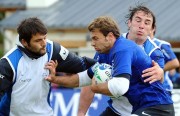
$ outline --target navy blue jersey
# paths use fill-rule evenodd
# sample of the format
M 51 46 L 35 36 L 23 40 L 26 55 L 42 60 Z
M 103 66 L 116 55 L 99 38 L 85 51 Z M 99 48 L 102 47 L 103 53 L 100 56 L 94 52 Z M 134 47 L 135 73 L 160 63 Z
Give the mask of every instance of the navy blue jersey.
M 96 57 L 99 61 L 103 61 L 108 64 L 112 65 L 113 69 L 112 73 L 113 77 L 117 77 L 122 74 L 127 74 L 131 75 L 129 91 L 124 95 L 126 96 L 133 107 L 133 112 L 140 108 L 150 107 L 151 106 L 163 104 L 171 104 L 173 103 L 170 96 L 163 88 L 162 84 L 158 81 L 153 83 L 154 84 L 144 83 L 144 78 L 141 77 L 142 73 L 143 70 L 151 67 L 152 65 L 152 60 L 145 52 L 142 48 L 137 45 L 133 41 L 129 40 L 126 39 L 121 36 L 121 37 L 117 39 L 113 47 L 108 54 L 103 55 L 103 54 L 96 55 Z

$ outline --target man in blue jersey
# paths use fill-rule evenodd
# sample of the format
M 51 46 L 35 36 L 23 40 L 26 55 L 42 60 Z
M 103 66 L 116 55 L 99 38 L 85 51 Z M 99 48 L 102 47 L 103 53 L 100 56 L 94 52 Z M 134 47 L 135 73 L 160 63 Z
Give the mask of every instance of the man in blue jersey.
M 19 33 L 18 39 L 17 46 L 9 51 L 4 57 L 0 59 L 0 116 L 43 116 L 53 116 L 53 111 L 49 104 L 50 88 L 51 86 L 49 82 L 45 81 L 44 79 L 49 73 L 48 69 L 44 69 L 44 66 L 48 61 L 57 59 L 58 63 L 57 70 L 59 72 L 73 73 L 77 73 L 84 70 L 89 67 L 93 65 L 96 61 L 90 59 L 85 57 L 81 58 L 71 53 L 65 48 L 57 43 L 51 41 L 46 39 L 47 37 L 47 29 L 40 19 L 34 17 L 33 18 L 29 18 L 22 21 L 19 25 L 17 29 L 18 35 Z
M 146 7 L 141 5 L 138 6 L 133 8 L 132 7 L 129 11 L 129 14 L 125 17 L 127 17 L 127 21 L 129 32 L 127 33 L 122 34 L 123 36 L 124 37 L 137 43 L 146 53 L 148 55 L 152 58 L 153 62 L 153 64 L 156 64 L 156 66 L 151 68 L 149 68 L 145 70 L 144 71 L 143 77 L 150 76 L 147 74 L 151 74 L 151 77 L 144 80 L 146 82 L 150 81 L 150 83 L 154 83 L 153 82 L 158 80 L 159 79 L 163 80 L 163 73 L 164 61 L 162 53 L 158 47 L 148 36 L 150 32 L 152 27 L 154 27 L 156 22 L 154 14 Z M 132 109 L 131 106 L 126 98 L 121 97 L 121 100 L 118 100 L 119 102 L 120 103 L 114 102 L 108 106 L 112 106 L 114 108 L 110 108 L 116 110 L 124 116 L 125 115 L 130 115 L 131 109 Z M 92 96 L 89 94 L 87 96 L 87 91 L 90 93 L 91 92 L 88 87 L 86 87 L 82 89 L 81 93 L 79 109 L 80 114 L 81 112 L 85 114 L 90 103 L 86 102 L 86 101 L 90 100 L 89 101 L 93 98 L 93 94 Z M 157 64 L 158 62 L 158 66 Z
M 156 26 L 155 26 L 151 28 L 153 29 L 152 30 L 150 34 L 151 39 L 154 41 L 161 50 L 163 53 L 165 58 L 163 59 L 165 59 L 164 74 L 164 80 L 163 85 L 165 89 L 171 93 L 173 89 L 173 84 L 170 78 L 169 77 L 169 71 L 171 70 L 179 67 L 179 62 L 171 47 L 171 44 L 165 41 L 158 39 L 154 37 L 156 30 Z
M 129 101 L 132 105 L 133 109 L 132 113 L 139 115 L 158 115 L 160 114 L 169 116 L 170 115 L 174 115 L 173 103 L 169 94 L 164 90 L 160 81 L 155 82 L 151 84 L 149 83 L 145 83 L 141 75 L 143 70 L 152 66 L 151 62 L 151 58 L 138 46 L 132 41 L 125 38 L 121 36 L 117 25 L 115 21 L 109 17 L 97 17 L 88 27 L 92 40 L 92 44 L 95 49 L 98 53 L 98 59 L 102 63 L 106 63 L 111 64 L 113 68 L 112 72 L 113 78 L 107 82 L 99 84 L 92 82 L 91 89 L 94 93 L 99 93 L 113 97 L 109 102 L 109 103 L 121 101 L 121 97 L 123 96 L 127 97 Z M 46 78 L 48 80 L 55 83 L 60 84 L 64 86 L 71 87 L 90 84 L 90 79 L 93 75 L 90 74 L 89 71 L 78 73 L 78 75 L 67 76 L 63 76 L 60 78 L 55 77 L 53 73 Z M 111 115 L 122 115 L 115 109 L 111 110 L 109 108 L 101 114 L 102 116 Z M 54 72 L 52 67 L 53 63 L 51 61 L 46 67 L 52 72 Z M 112 106 L 109 107 L 114 108 Z

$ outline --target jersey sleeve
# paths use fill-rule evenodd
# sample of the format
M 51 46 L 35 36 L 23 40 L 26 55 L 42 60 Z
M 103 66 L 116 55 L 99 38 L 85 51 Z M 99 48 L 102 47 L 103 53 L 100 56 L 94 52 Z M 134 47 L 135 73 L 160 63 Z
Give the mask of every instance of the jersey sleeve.
M 165 58 L 165 62 L 167 62 L 177 58 L 173 51 L 172 50 L 171 45 L 166 44 L 162 44 L 161 47 L 161 49 L 163 53 Z
M 115 53 L 113 56 L 112 62 L 113 70 L 112 76 L 115 77 L 122 74 L 127 74 L 131 76 L 132 70 L 131 72 L 132 58 L 132 52 L 131 52 L 128 50 L 123 50 L 125 51 L 120 51 Z
M 1 96 L 8 90 L 12 83 L 13 77 L 13 71 L 7 60 L 3 58 L 3 59 L 0 60 L 0 96 Z
M 152 60 L 153 60 L 158 63 L 161 68 L 163 69 L 164 67 L 165 59 L 164 61 L 164 56 L 161 50 L 159 49 L 155 49 L 157 50 L 154 50 L 150 56 Z
M 53 45 L 53 49 L 52 60 L 56 60 L 58 61 L 57 72 L 73 73 L 77 73 L 85 70 L 90 67 L 96 63 L 96 60 L 94 60 L 90 58 L 84 57 L 80 57 L 71 52 L 62 46 L 61 47 L 58 43 L 54 43 Z

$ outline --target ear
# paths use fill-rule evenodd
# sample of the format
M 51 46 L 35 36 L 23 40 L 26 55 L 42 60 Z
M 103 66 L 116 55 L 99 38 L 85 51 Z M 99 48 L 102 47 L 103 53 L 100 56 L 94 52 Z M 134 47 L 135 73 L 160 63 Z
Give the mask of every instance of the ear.
M 108 35 L 108 39 L 111 40 L 115 38 L 114 34 L 111 32 L 109 32 Z
M 129 19 L 127 23 L 128 24 L 128 28 L 132 27 L 131 26 L 131 21 Z
M 108 35 L 111 39 L 114 35 L 112 32 L 109 32 Z
M 24 47 L 28 46 L 28 43 L 23 39 L 22 38 L 21 43 Z

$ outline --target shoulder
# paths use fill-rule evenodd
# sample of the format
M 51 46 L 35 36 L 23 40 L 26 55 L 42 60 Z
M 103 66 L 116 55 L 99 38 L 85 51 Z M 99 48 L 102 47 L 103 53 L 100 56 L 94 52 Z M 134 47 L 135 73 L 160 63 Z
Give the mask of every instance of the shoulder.
M 2 57 L 6 59 L 7 59 L 8 62 L 17 63 L 23 55 L 21 50 L 19 49 L 17 48 L 19 47 L 15 47 L 13 48 Z
M 172 45 L 168 42 L 163 40 L 157 39 L 159 38 L 154 38 L 153 41 L 160 47 L 163 45 L 170 46 Z

